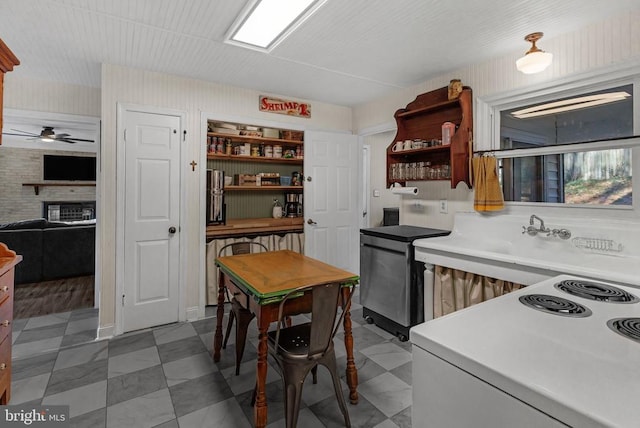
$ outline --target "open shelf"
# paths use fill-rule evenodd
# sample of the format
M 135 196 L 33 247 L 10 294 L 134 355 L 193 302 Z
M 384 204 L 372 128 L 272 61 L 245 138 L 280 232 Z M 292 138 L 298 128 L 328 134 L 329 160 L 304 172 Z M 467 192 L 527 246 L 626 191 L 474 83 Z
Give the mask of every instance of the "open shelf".
M 303 159 L 299 158 L 277 158 L 265 157 L 253 156 L 231 155 L 212 153 L 208 153 L 207 156 L 208 159 L 224 160 L 231 160 L 248 162 L 277 163 L 282 164 L 286 164 L 303 165 Z
M 305 141 L 295 140 L 289 140 L 276 138 L 272 138 L 252 136 L 247 136 L 232 134 L 211 132 L 207 132 L 207 136 L 218 137 L 220 138 L 231 139 L 235 142 L 262 143 L 269 143 L 285 145 L 303 145 Z
M 459 104 L 457 99 L 453 99 L 455 100 L 450 100 L 433 104 L 431 105 L 405 111 L 397 114 L 396 117 L 401 118 L 405 118 L 413 116 L 420 115 L 437 111 L 449 108 L 456 108 Z
M 223 187 L 225 191 L 283 191 L 302 191 L 304 186 L 246 186 L 230 185 Z
M 40 187 L 46 187 L 44 186 L 55 187 L 95 187 L 97 183 L 93 182 L 38 182 L 36 183 L 22 183 L 22 186 L 29 187 L 33 186 L 35 195 L 39 195 L 39 191 Z

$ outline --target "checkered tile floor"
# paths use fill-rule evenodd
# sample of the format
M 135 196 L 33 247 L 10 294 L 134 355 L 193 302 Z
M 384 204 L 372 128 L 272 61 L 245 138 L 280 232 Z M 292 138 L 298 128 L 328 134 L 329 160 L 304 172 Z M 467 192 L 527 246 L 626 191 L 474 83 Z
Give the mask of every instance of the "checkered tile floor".
M 211 356 L 215 316 L 190 323 L 180 323 L 127 334 L 107 341 L 93 341 L 97 324 L 97 309 L 82 310 L 14 321 L 12 404 L 26 403 L 36 405 L 70 405 L 71 427 L 198 427 L 250 427 L 252 419 L 251 396 L 255 380 L 257 330 L 252 322 L 240 375 L 235 377 L 233 334 L 219 364 L 213 363 Z M 354 303 L 352 312 L 355 358 L 358 371 L 360 400 L 358 405 L 347 405 L 353 427 L 411 427 L 411 353 L 409 342 L 401 342 L 381 329 L 363 322 L 361 307 Z M 329 374 L 320 367 L 318 384 L 314 385 L 309 381 L 305 383 L 298 427 L 343 427 L 343 419 L 336 402 Z M 268 417 L 269 427 L 284 427 L 284 417 L 282 385 L 278 372 L 271 365 L 267 379 Z M 343 336 L 339 333 L 335 340 L 340 374 L 345 372 Z M 343 378 L 345 397 L 347 388 Z

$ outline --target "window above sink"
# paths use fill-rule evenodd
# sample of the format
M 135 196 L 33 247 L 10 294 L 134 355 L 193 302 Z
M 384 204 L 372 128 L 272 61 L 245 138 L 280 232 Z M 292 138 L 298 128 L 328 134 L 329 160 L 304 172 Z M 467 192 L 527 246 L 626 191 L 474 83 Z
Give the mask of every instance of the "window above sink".
M 633 201 L 633 187 L 640 188 L 640 183 L 632 175 L 633 167 L 640 168 L 640 147 L 640 121 L 636 120 L 640 112 L 640 77 L 637 66 L 633 67 L 603 70 L 519 91 L 478 100 L 478 141 L 482 146 L 475 147 L 476 151 L 493 153 L 499 160 L 499 173 L 505 199 L 511 205 L 546 205 L 558 207 L 629 209 L 640 206 Z

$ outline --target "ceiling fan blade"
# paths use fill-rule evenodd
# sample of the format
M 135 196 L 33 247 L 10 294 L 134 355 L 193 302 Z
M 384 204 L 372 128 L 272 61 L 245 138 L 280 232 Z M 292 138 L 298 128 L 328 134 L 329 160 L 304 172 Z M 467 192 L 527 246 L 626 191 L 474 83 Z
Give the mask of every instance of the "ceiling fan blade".
M 64 138 L 64 140 L 73 140 L 74 144 L 76 142 L 89 142 L 93 143 L 96 141 L 88 139 L 72 138 Z M 62 140 L 57 138 L 56 138 L 58 140 Z
M 71 134 L 63 133 L 58 134 L 54 134 L 48 137 L 53 140 L 58 141 L 74 144 L 78 142 L 86 142 L 93 143 L 96 141 L 91 139 L 71 138 Z M 24 131 L 16 129 L 11 129 L 12 131 L 21 132 L 19 133 L 2 132 L 3 135 L 8 135 L 24 137 L 30 137 L 29 140 L 42 140 L 43 136 L 42 134 L 37 134 Z M 53 130 L 53 128 L 50 129 Z
M 26 134 L 22 134 L 7 132 L 2 132 L 2 135 L 18 136 L 25 137 L 32 137 L 35 135 Z
M 13 131 L 19 132 L 20 134 L 15 133 L 3 132 L 4 135 L 27 136 L 32 136 L 36 137 L 40 135 L 38 134 L 37 134 L 29 132 L 16 129 L 10 129 Z

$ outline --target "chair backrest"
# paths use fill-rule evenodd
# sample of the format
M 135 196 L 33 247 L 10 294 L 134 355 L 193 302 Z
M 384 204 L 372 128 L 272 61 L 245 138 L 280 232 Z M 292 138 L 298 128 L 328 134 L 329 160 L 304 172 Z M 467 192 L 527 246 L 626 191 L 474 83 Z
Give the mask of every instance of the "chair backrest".
M 239 242 L 227 244 L 220 248 L 218 254 L 218 258 L 224 255 L 228 248 L 230 248 L 232 255 L 246 254 L 250 253 L 261 252 L 257 250 L 262 250 L 262 252 L 267 252 L 268 248 L 264 244 L 257 242 Z
M 336 322 L 337 313 L 339 305 L 339 298 L 341 293 L 341 289 L 347 285 L 337 283 L 323 285 L 300 287 L 288 293 L 280 303 L 276 339 L 276 345 L 279 339 L 280 327 L 282 325 L 284 305 L 289 298 L 296 297 L 305 292 L 311 292 L 312 298 L 311 328 L 309 342 L 308 358 L 313 359 L 321 357 L 329 347 L 339 327 L 344 315 L 344 309 Z M 351 284 L 347 300 L 344 305 L 346 309 L 350 303 L 355 287 Z

